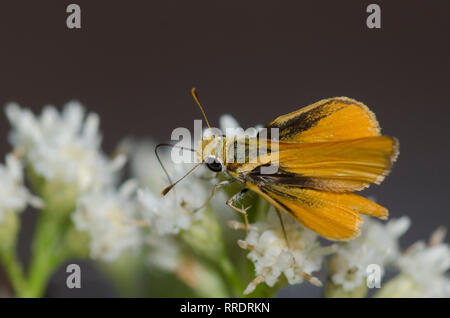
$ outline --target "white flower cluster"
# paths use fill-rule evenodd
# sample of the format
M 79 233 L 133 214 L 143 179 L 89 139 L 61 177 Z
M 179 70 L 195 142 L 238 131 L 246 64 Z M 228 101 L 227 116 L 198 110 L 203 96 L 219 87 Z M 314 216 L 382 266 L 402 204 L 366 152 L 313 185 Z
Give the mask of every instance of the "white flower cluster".
M 150 226 L 152 233 L 160 235 L 173 234 L 177 234 L 181 230 L 186 230 L 197 220 L 201 219 L 202 215 L 202 210 L 195 212 L 193 211 L 202 206 L 208 198 L 211 190 L 207 187 L 208 183 L 200 179 L 205 175 L 205 171 L 201 166 L 187 178 L 181 182 L 165 197 L 161 197 L 161 192 L 168 183 L 167 178 L 158 162 L 154 153 L 155 144 L 143 144 L 137 147 L 131 162 L 135 176 L 140 180 L 143 188 L 138 191 L 138 197 L 143 209 L 143 217 Z M 191 166 L 188 164 L 183 164 L 173 165 L 168 152 L 161 152 L 161 160 L 165 165 L 172 178 L 176 180 L 184 175 L 188 171 Z
M 117 156 L 112 162 L 102 154 L 100 147 L 101 137 L 98 130 L 99 124 L 99 116 L 94 113 L 89 113 L 85 119 L 85 109 L 77 102 L 70 102 L 65 105 L 61 115 L 54 106 L 46 106 L 38 118 L 30 110 L 21 108 L 16 104 L 12 103 L 6 106 L 6 113 L 13 129 L 10 135 L 10 140 L 17 152 L 24 155 L 27 163 L 31 165 L 34 172 L 48 180 L 56 180 L 74 187 L 80 193 L 100 188 L 106 184 L 110 184 L 114 179 L 114 172 L 121 168 L 125 161 L 124 156 Z
M 92 257 L 109 261 L 116 259 L 123 250 L 130 247 L 135 247 L 139 245 L 139 231 L 133 222 L 136 218 L 136 205 L 135 198 L 136 186 L 129 182 L 124 184 L 118 191 L 115 187 L 117 176 L 116 172 L 124 165 L 127 158 L 123 155 L 118 155 L 112 161 L 104 155 L 101 149 L 101 136 L 99 132 L 99 116 L 93 112 L 85 116 L 85 110 L 78 102 L 70 102 L 65 105 L 61 113 L 53 106 L 46 106 L 38 118 L 30 110 L 21 108 L 16 104 L 10 103 L 6 108 L 6 114 L 13 128 L 9 138 L 15 148 L 15 152 L 24 158 L 27 165 L 31 167 L 33 172 L 49 183 L 55 182 L 75 190 L 76 196 L 67 200 L 76 200 L 76 209 L 72 215 L 75 226 L 78 230 L 88 232 L 91 240 L 90 244 Z M 10 200 L 15 197 L 19 201 L 8 203 L 23 206 L 24 197 L 30 197 L 25 189 L 19 187 L 22 183 L 16 181 L 16 187 L 6 191 L 15 191 Z M 21 169 L 19 174 L 19 163 L 10 158 L 9 163 L 13 168 L 12 177 L 22 178 Z
M 17 159 L 14 154 L 8 154 L 6 157 L 6 161 L 5 165 L 0 164 L 0 222 L 2 222 L 3 214 L 7 212 L 21 212 L 29 204 L 38 207 L 42 206 L 42 201 L 38 198 L 33 196 L 23 184 L 23 167 L 21 161 Z
M 320 286 L 321 282 L 315 277 L 313 277 L 313 272 L 320 270 L 324 256 L 331 253 L 334 249 L 334 245 L 326 246 L 321 246 L 318 240 L 318 235 L 302 226 L 290 218 L 282 216 L 288 241 L 286 241 L 280 221 L 276 215 L 276 211 L 272 209 L 269 213 L 267 221 L 251 224 L 248 235 L 245 240 L 238 242 L 241 247 L 249 250 L 248 257 L 255 265 L 256 278 L 248 286 L 244 293 L 247 294 L 252 292 L 260 282 L 264 282 L 271 287 L 275 285 L 281 275 L 284 275 L 290 284 L 295 284 L 300 283 L 305 279 L 311 283 Z M 290 244 L 288 249 L 287 242 Z
M 344 290 L 350 291 L 362 285 L 367 274 L 366 270 L 369 265 L 374 264 L 379 265 L 382 270 L 384 266 L 392 262 L 398 257 L 399 253 L 398 238 L 406 232 L 410 225 L 410 220 L 406 216 L 399 219 L 394 219 L 384 224 L 369 218 L 365 218 L 360 236 L 350 242 L 339 244 L 339 245 L 332 263 L 332 274 L 331 278 L 334 284 L 341 285 Z
M 415 244 L 399 257 L 397 264 L 402 273 L 414 281 L 417 288 L 418 295 L 422 297 L 450 297 L 450 277 L 448 273 L 450 269 L 450 249 L 449 245 L 442 242 L 443 236 L 435 242 L 430 242 L 431 244 L 427 245 L 423 242 L 419 242 Z
M 141 243 L 138 220 L 138 207 L 134 198 L 137 186 L 134 180 L 130 180 L 122 185 L 118 191 L 113 188 L 102 189 L 101 191 L 96 191 L 85 194 L 78 199 L 76 211 L 73 213 L 72 218 L 77 229 L 81 231 L 87 231 L 91 237 L 90 250 L 91 256 L 96 259 L 101 259 L 107 261 L 111 261 L 117 259 L 123 250 L 130 248 L 134 249 L 138 248 Z

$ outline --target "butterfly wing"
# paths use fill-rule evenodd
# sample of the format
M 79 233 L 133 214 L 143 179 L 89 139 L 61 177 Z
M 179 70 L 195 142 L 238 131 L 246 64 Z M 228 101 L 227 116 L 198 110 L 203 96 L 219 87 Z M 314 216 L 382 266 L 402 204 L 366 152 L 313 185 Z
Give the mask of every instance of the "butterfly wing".
M 270 162 L 278 167 L 278 171 L 274 174 L 266 176 L 267 180 L 275 182 L 332 191 L 355 191 L 364 189 L 372 183 L 380 184 L 389 172 L 398 155 L 398 140 L 387 136 L 377 136 L 350 140 L 315 143 L 280 142 L 278 146 L 278 153 L 272 154 Z M 250 172 L 255 174 L 258 170 Z
M 276 208 L 292 217 L 310 229 L 316 232 L 327 239 L 343 241 L 350 240 L 358 236 L 360 227 L 362 223 L 361 213 L 374 216 L 384 219 L 388 216 L 388 211 L 381 206 L 361 196 L 351 193 L 340 193 L 324 191 L 306 188 L 293 187 L 288 185 L 274 184 L 265 184 L 259 187 L 253 183 L 247 183 L 249 188 L 263 197 Z
M 344 97 L 325 99 L 296 111 L 279 117 L 269 124 L 267 128 L 279 128 L 279 141 L 270 140 L 268 148 L 273 153 L 260 157 L 260 163 L 241 167 L 249 173 L 258 174 L 260 166 L 270 164 L 278 166 L 278 172 L 266 177 L 267 181 L 294 184 L 305 187 L 333 191 L 356 191 L 364 189 L 372 183 L 380 184 L 389 172 L 398 155 L 398 140 L 387 136 L 380 136 L 380 128 L 374 114 L 363 104 L 352 99 Z
M 271 128 L 279 128 L 279 141 L 267 140 L 269 153 L 259 157 L 259 164 L 236 165 L 233 172 L 237 176 L 244 176 L 247 187 L 260 195 L 277 208 L 326 238 L 333 240 L 350 240 L 357 236 L 362 222 L 361 214 L 371 215 L 385 220 L 388 215 L 387 209 L 363 197 L 350 192 L 363 189 L 373 183 L 380 183 L 389 172 L 398 154 L 398 141 L 394 138 L 380 135 L 380 129 L 373 113 L 363 104 L 348 98 L 342 97 L 323 100 L 292 113 L 279 117 L 266 127 Z M 278 166 L 278 172 L 263 175 L 261 167 L 268 165 Z
M 341 140 L 354 139 L 380 135 L 380 128 L 373 112 L 370 111 L 367 106 L 353 99 L 345 97 L 337 97 L 333 98 L 325 99 L 291 113 L 281 116 L 277 118 L 266 126 L 268 128 L 279 128 L 279 141 L 310 142 L 334 141 Z
M 273 174 L 262 174 L 260 167 L 256 167 L 246 175 L 247 187 L 261 195 L 275 207 L 298 220 L 307 227 L 327 238 L 333 240 L 350 240 L 358 235 L 361 222 L 361 214 L 371 215 L 385 220 L 388 215 L 387 209 L 350 191 L 359 190 L 373 183 L 379 183 L 389 171 L 397 154 L 397 145 L 395 139 L 385 136 L 377 136 L 364 138 L 331 142 L 305 143 L 294 142 L 286 143 L 280 142 L 278 158 L 268 155 L 271 164 L 279 165 L 278 171 Z
M 361 213 L 383 219 L 387 218 L 388 212 L 385 208 L 363 197 L 350 192 L 363 189 L 373 183 L 380 183 L 389 172 L 398 154 L 398 141 L 394 138 L 380 135 L 380 129 L 373 113 L 363 104 L 348 98 L 340 97 L 323 100 L 292 113 L 279 117 L 268 125 L 267 128 L 279 128 L 279 140 L 274 140 L 270 133 L 267 140 L 259 135 L 259 145 L 267 144 L 267 153 L 258 156 L 258 162 L 234 163 L 227 163 L 227 172 L 232 176 L 246 183 L 247 187 L 260 195 L 279 210 L 293 217 L 310 229 L 331 240 L 349 240 L 357 236 L 362 222 Z M 262 168 L 270 165 L 278 167 L 276 172 L 265 174 Z
M 256 179 L 261 183 L 277 183 L 323 190 L 339 192 L 358 191 L 368 187 L 371 183 L 380 184 L 391 169 L 398 155 L 398 141 L 394 138 L 386 136 L 376 136 L 357 139 L 328 142 L 311 143 L 289 142 L 266 140 L 268 150 L 267 154 L 259 156 L 257 162 L 239 163 L 227 163 L 227 170 L 234 178 L 245 177 L 243 181 Z M 264 167 L 269 165 L 276 167 L 276 171 L 269 174 L 263 172 Z

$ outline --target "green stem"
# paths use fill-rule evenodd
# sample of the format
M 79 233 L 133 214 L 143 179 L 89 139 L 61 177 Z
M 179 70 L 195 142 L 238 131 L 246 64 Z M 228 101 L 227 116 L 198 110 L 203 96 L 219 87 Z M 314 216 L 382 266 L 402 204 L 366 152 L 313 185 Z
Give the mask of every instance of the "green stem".
M 64 252 L 60 247 L 62 233 L 64 233 L 64 222 L 47 211 L 43 211 L 40 216 L 33 241 L 32 252 L 32 259 L 29 270 L 26 295 L 22 295 L 25 297 L 41 297 L 45 294 L 45 289 L 51 276 L 58 266 L 65 260 L 66 256 Z
M 239 297 L 243 295 L 244 287 L 238 274 L 235 270 L 233 265 L 230 261 L 228 257 L 224 256 L 219 259 L 218 263 L 219 267 L 223 274 L 225 279 L 228 283 L 234 295 Z
M 20 297 L 24 290 L 25 284 L 23 269 L 21 264 L 18 260 L 15 251 L 15 247 L 13 248 L 9 248 L 4 250 L 0 250 L 0 258 L 2 262 L 7 273 L 13 288 L 16 295 Z

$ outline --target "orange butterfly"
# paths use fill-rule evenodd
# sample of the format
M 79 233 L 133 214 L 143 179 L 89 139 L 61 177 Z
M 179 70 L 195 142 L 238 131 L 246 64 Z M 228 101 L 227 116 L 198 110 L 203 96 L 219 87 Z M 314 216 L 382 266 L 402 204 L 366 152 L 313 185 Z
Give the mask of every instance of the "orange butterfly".
M 277 212 L 281 211 L 299 221 L 306 227 L 331 240 L 351 240 L 357 236 L 362 222 L 361 214 L 369 215 L 384 219 L 388 217 L 387 209 L 353 192 L 361 190 L 373 183 L 379 184 L 389 172 L 399 153 L 399 145 L 397 139 L 380 135 L 380 128 L 374 114 L 363 104 L 352 99 L 344 97 L 325 99 L 286 115 L 281 116 L 268 124 L 266 128 L 278 128 L 279 140 L 261 136 L 237 138 L 222 136 L 203 137 L 197 152 L 199 162 L 189 173 L 203 162 L 214 172 L 222 172 L 229 176 L 228 180 L 220 182 L 213 187 L 211 199 L 218 187 L 236 181 L 245 185 L 245 189 L 228 200 L 227 205 L 243 215 L 248 229 L 247 212 L 233 205 L 249 190 L 255 192 L 275 207 Z M 258 154 L 256 162 L 247 159 L 255 152 L 250 147 L 255 144 L 267 144 L 267 153 L 262 155 Z M 244 145 L 245 162 L 236 161 L 236 146 L 241 141 Z M 277 166 L 276 172 L 268 174 L 260 172 L 269 165 Z M 192 93 L 209 126 L 209 123 L 193 89 Z M 182 178 L 162 191 L 164 196 Z

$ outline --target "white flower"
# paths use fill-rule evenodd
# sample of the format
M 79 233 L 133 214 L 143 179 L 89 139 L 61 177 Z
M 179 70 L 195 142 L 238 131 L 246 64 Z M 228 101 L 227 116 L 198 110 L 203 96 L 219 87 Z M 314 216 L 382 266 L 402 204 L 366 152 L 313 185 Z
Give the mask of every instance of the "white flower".
M 332 261 L 331 265 L 331 278 L 334 284 L 339 285 L 346 291 L 350 291 L 362 285 L 367 274 L 367 267 L 371 264 L 379 265 L 383 271 L 385 265 L 394 261 L 399 254 L 398 238 L 406 232 L 410 225 L 410 220 L 406 216 L 399 219 L 394 219 L 385 224 L 379 222 L 369 218 L 365 218 L 363 227 L 360 236 L 349 242 L 340 244 Z
M 202 217 L 202 210 L 194 211 L 205 203 L 208 197 L 208 193 L 204 186 L 194 179 L 194 175 L 191 180 L 183 180 L 183 183 L 178 185 L 176 189 L 172 190 L 172 193 L 162 198 L 159 192 L 155 193 L 147 189 L 140 189 L 138 193 L 138 198 L 144 209 L 144 217 L 149 224 L 153 232 L 160 235 L 171 234 L 178 234 L 180 230 L 186 230 L 190 228 L 191 224 Z
M 418 292 L 424 297 L 450 297 L 450 276 L 447 274 L 450 269 L 450 249 L 449 245 L 441 242 L 431 245 L 427 245 L 423 242 L 418 242 L 409 249 L 398 259 L 397 264 L 401 271 L 403 276 L 407 275 L 416 283 Z
M 200 167 L 177 185 L 171 192 L 164 197 L 161 197 L 161 192 L 168 184 L 167 178 L 158 162 L 154 153 L 155 146 L 151 143 L 143 144 L 137 146 L 132 156 L 131 163 L 134 176 L 141 181 L 143 188 L 138 191 L 138 198 L 143 208 L 143 213 L 144 217 L 149 224 L 153 233 L 160 235 L 171 234 L 177 234 L 181 230 L 185 230 L 189 228 L 191 224 L 202 217 L 202 210 L 195 212 L 193 211 L 202 206 L 207 200 L 211 192 L 212 182 L 211 174 L 207 174 L 204 167 Z M 173 181 L 183 176 L 192 166 L 188 164 L 174 164 L 171 160 L 169 151 L 161 151 L 161 159 Z M 209 178 L 209 182 L 202 178 Z
M 150 266 L 154 266 L 165 271 L 171 272 L 175 272 L 180 267 L 183 260 L 182 257 L 179 244 L 170 236 L 160 237 L 162 236 L 154 236 L 150 235 L 146 241 L 150 249 L 148 260 Z
M 77 229 L 81 231 L 87 231 L 91 239 L 90 247 L 91 255 L 94 259 L 99 259 L 110 261 L 117 259 L 123 250 L 130 248 L 135 248 L 139 247 L 141 240 L 138 221 L 138 209 L 134 196 L 137 186 L 134 180 L 130 180 L 122 185 L 118 192 L 111 188 L 105 188 L 100 191 L 92 192 L 83 195 L 78 199 L 76 211 L 72 214 L 72 218 Z
M 36 207 L 41 207 L 42 203 L 40 199 L 31 195 L 27 188 L 23 185 L 23 170 L 22 163 L 12 154 L 8 154 L 6 157 L 6 164 L 4 165 L 0 164 L 0 223 L 2 220 L 4 212 L 21 212 L 29 204 L 30 204 Z
M 114 177 L 112 173 L 120 168 L 125 160 L 123 156 L 119 156 L 111 162 L 102 154 L 100 149 L 101 137 L 98 131 L 99 121 L 99 115 L 90 112 L 84 120 L 85 114 L 83 107 L 78 102 L 69 102 L 60 114 L 54 106 L 46 106 L 38 118 L 30 110 L 21 108 L 16 104 L 12 103 L 6 106 L 6 114 L 13 128 L 9 139 L 18 152 L 24 155 L 26 160 L 37 174 L 48 180 L 57 180 L 75 187 L 80 193 L 99 188 L 113 181 Z
M 255 289 L 257 284 L 264 282 L 271 287 L 276 283 L 281 275 L 284 275 L 290 284 L 295 284 L 300 283 L 305 279 L 314 284 L 320 286 L 321 282 L 317 278 L 312 276 L 313 272 L 320 270 L 324 256 L 332 252 L 334 246 L 321 246 L 318 240 L 317 234 L 305 228 L 295 221 L 290 218 L 282 216 L 289 244 L 289 249 L 287 248 L 285 238 L 279 220 L 272 208 L 269 212 L 267 221 L 263 222 L 258 222 L 251 225 L 245 241 L 238 242 L 241 247 L 250 250 L 247 257 L 255 264 L 256 279 L 250 283 L 244 293 L 246 294 L 250 293 Z

